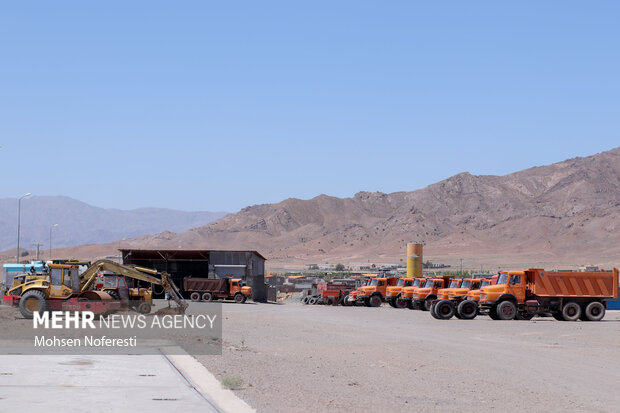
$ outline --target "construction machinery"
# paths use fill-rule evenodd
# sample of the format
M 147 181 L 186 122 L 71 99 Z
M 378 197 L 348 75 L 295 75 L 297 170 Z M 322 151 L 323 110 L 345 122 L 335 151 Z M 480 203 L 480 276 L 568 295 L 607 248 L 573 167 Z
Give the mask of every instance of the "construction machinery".
M 474 290 L 478 290 L 483 282 L 483 279 L 467 278 L 458 281 L 458 286 L 451 285 L 456 281 L 452 281 L 449 288 L 439 291 L 438 298 L 432 302 L 430 313 L 434 318 L 446 320 L 455 316 L 460 319 L 461 315 L 456 311 L 461 302 L 465 301 L 469 291 Z M 488 279 L 487 284 L 491 282 Z
M 523 271 L 512 271 L 500 272 L 496 285 L 488 286 L 481 288 L 479 305 L 479 313 L 488 315 L 494 320 L 530 319 L 537 314 L 545 315 L 549 313 L 558 320 L 573 321 L 580 319 L 584 321 L 599 321 L 605 316 L 607 300 L 618 298 L 619 277 L 618 268 L 611 271 L 583 272 L 553 271 L 546 271 L 542 269 L 530 269 Z
M 413 308 L 412 303 L 412 296 L 416 289 L 424 285 L 427 279 L 423 277 L 419 277 L 413 279 L 412 285 L 407 287 L 403 287 L 400 294 L 400 300 L 402 300 L 405 307 Z
M 432 301 L 436 299 L 439 290 L 446 287 L 451 279 L 449 276 L 437 276 L 439 277 L 428 278 L 423 286 L 416 288 L 412 295 L 409 309 L 420 309 L 424 311 L 430 311 Z
M 177 304 L 176 308 L 161 309 L 161 313 L 184 313 L 187 305 L 167 273 L 161 273 L 147 268 L 121 265 L 109 260 L 99 260 L 94 263 L 86 270 L 79 275 L 78 265 L 62 264 L 50 264 L 48 273 L 45 279 L 38 279 L 25 282 L 10 289 L 3 298 L 5 303 L 18 306 L 24 318 L 32 318 L 35 312 L 56 311 L 91 311 L 98 315 L 105 315 L 121 309 L 121 301 L 113 299 L 107 292 L 94 290 L 95 282 L 100 272 L 107 271 L 127 277 L 161 286 Z
M 252 288 L 246 285 L 244 281 L 238 278 L 226 277 L 219 279 L 212 279 L 188 277 L 184 279 L 184 290 L 190 293 L 190 299 L 193 301 L 211 301 L 219 299 L 225 299 L 233 300 L 237 303 L 244 303 L 252 293 Z
M 394 277 L 389 278 L 381 277 L 375 277 L 371 281 L 367 286 L 359 288 L 356 300 L 358 304 L 362 304 L 368 307 L 380 307 L 385 298 L 388 286 L 395 286 L 399 279 Z
M 133 309 L 142 314 L 147 314 L 151 311 L 152 305 L 152 288 L 134 287 L 125 276 L 112 273 L 103 273 L 98 276 L 94 289 L 98 291 L 102 291 L 108 294 L 113 298 L 121 301 L 122 306 Z
M 408 277 L 400 278 L 395 286 L 391 286 L 387 287 L 386 292 L 385 299 L 392 307 L 397 308 L 405 308 L 407 305 L 406 301 L 401 297 L 401 293 L 404 288 L 413 286 L 415 281 L 418 280 L 418 286 L 419 284 L 419 279 Z
M 495 274 L 492 278 L 483 279 L 478 289 L 472 289 L 466 293 L 465 299 L 460 302 L 456 307 L 455 317 L 462 319 L 471 319 L 475 318 L 478 313 L 478 301 L 480 300 L 480 296 L 481 288 L 491 285 L 495 285 L 499 276 Z

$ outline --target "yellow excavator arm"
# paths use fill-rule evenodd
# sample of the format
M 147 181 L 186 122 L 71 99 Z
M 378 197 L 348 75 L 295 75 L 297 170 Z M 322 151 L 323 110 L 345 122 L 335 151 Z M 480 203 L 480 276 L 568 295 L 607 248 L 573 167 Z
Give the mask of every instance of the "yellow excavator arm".
M 179 290 L 170 277 L 169 273 L 163 272 L 159 273 L 158 271 L 152 269 L 134 266 L 122 265 L 112 261 L 103 259 L 95 262 L 85 271 L 80 275 L 80 294 L 90 289 L 97 276 L 100 271 L 108 271 L 131 278 L 162 286 L 165 292 L 169 293 L 170 297 L 176 302 L 179 312 L 184 313 L 188 305 L 181 295 Z

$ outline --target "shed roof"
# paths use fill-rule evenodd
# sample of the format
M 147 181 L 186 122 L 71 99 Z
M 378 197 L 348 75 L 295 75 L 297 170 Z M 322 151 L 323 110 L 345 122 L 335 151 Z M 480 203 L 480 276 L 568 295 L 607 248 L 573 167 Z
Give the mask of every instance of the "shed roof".
M 122 255 L 131 254 L 132 257 L 146 259 L 187 259 L 204 260 L 208 259 L 209 253 L 214 252 L 222 253 L 223 252 L 244 253 L 249 252 L 254 254 L 266 261 L 265 257 L 256 251 L 250 250 L 197 250 L 175 249 L 119 249 Z

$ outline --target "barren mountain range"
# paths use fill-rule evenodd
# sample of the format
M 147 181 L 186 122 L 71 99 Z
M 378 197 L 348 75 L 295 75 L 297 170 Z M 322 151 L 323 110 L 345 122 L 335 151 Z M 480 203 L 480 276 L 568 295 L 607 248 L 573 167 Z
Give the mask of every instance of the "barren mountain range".
M 398 262 L 405 259 L 406 242 L 420 241 L 426 245 L 424 259 L 456 265 L 463 259 L 465 268 L 498 269 L 512 266 L 573 267 L 584 265 L 612 266 L 620 262 L 620 147 L 594 156 L 573 159 L 543 167 L 536 167 L 504 176 L 475 176 L 463 173 L 416 191 L 391 193 L 361 192 L 350 198 L 343 199 L 322 195 L 309 200 L 288 199 L 278 203 L 250 206 L 206 225 L 179 234 L 168 232 L 127 240 L 122 246 L 138 248 L 178 248 L 249 249 L 257 250 L 267 257 L 272 268 L 285 263 L 311 263 Z M 96 251 L 95 246 L 83 250 Z
M 181 232 L 213 221 L 225 215 L 221 212 L 189 212 L 159 208 L 143 208 L 131 210 L 107 209 L 96 207 L 68 197 L 60 196 L 33 196 L 21 200 L 21 248 L 32 250 L 35 243 L 42 243 L 41 249 L 48 249 L 50 226 L 58 224 L 53 230 L 53 247 L 61 247 L 74 246 L 91 243 L 103 243 L 167 230 Z M 16 248 L 18 204 L 18 199 L 0 199 L 0 251 Z

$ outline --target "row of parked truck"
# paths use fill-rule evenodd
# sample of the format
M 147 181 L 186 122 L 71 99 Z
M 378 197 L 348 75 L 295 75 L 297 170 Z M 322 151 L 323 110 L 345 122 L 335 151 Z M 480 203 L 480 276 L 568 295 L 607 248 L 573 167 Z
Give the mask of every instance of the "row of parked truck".
M 454 278 L 446 276 L 411 278 L 379 277 L 372 278 L 356 289 L 344 284 L 328 283 L 320 291 L 320 295 L 304 302 L 310 304 L 321 303 L 325 304 L 360 305 L 376 308 L 386 302 L 394 308 L 407 308 L 428 311 L 435 319 L 448 319 L 455 317 L 462 319 L 472 319 L 479 315 L 487 315 L 494 320 L 531 319 L 534 315 L 551 316 L 558 320 L 575 321 L 580 319 L 586 321 L 599 321 L 604 317 L 608 300 L 618 299 L 619 279 L 618 268 L 611 271 L 583 272 L 561 271 L 546 271 L 542 269 L 530 269 L 523 271 L 504 271 L 487 278 Z

